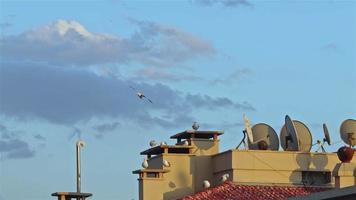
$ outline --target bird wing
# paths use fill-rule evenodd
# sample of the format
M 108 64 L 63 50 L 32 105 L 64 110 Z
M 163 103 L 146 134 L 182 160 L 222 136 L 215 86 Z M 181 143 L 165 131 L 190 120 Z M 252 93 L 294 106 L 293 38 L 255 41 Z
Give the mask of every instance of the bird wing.
M 138 92 L 138 90 L 132 86 L 129 86 L 130 88 L 136 92 Z
M 154 104 L 153 103 L 150 99 L 145 96 L 142 97 L 146 98 L 150 103 Z

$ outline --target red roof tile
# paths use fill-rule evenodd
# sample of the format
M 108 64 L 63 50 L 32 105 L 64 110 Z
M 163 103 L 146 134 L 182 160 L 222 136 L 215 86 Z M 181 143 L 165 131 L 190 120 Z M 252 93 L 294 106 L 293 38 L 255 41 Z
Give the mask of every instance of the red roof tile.
M 307 195 L 311 193 L 324 191 L 332 188 L 318 187 L 308 187 L 286 186 L 277 186 L 255 185 L 236 185 L 231 182 L 225 182 L 225 183 L 214 188 L 208 189 L 204 191 L 188 196 L 182 198 L 181 200 L 284 200 L 290 197 Z

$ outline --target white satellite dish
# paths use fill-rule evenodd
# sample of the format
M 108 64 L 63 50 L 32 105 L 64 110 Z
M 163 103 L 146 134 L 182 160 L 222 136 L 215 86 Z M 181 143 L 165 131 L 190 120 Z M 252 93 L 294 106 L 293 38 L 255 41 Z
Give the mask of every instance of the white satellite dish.
M 343 121 L 340 127 L 340 133 L 341 137 L 344 142 L 352 147 L 356 145 L 356 120 L 354 119 L 348 119 L 344 121 Z
M 245 113 L 243 115 L 243 119 L 245 128 L 243 131 L 244 136 L 243 138 L 236 148 L 237 150 L 241 146 L 239 145 L 244 144 L 246 149 L 246 144 L 245 139 L 247 135 L 248 140 L 247 138 L 248 149 L 257 150 L 278 150 L 279 148 L 279 142 L 277 134 L 274 130 L 273 128 L 266 124 L 262 123 L 257 124 L 252 127 L 252 129 L 251 130 L 250 123 L 250 122 Z
M 299 121 L 295 120 L 293 120 L 287 115 L 286 114 L 285 120 L 285 124 L 282 128 L 280 134 L 280 142 L 283 149 L 287 151 L 299 151 L 308 152 L 311 150 L 312 144 L 312 136 L 310 131 L 307 126 L 303 123 Z
M 279 148 L 279 141 L 278 136 L 274 129 L 270 126 L 268 124 L 262 123 L 257 123 L 259 124 L 255 124 L 252 128 L 252 133 L 254 141 L 252 142 L 248 141 L 248 143 L 249 149 L 258 150 L 278 150 Z

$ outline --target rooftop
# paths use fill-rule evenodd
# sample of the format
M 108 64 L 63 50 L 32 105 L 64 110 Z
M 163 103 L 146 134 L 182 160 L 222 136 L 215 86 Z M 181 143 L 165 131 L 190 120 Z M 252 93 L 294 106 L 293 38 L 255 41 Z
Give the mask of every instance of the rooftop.
M 187 196 L 180 199 L 181 200 L 248 200 L 252 199 L 257 200 L 267 200 L 265 199 L 274 200 L 283 200 L 289 198 L 289 197 L 302 196 L 317 192 L 320 192 L 332 189 L 327 187 L 300 187 L 292 186 L 260 185 L 237 185 L 229 181 L 216 187 L 205 190 L 192 195 Z

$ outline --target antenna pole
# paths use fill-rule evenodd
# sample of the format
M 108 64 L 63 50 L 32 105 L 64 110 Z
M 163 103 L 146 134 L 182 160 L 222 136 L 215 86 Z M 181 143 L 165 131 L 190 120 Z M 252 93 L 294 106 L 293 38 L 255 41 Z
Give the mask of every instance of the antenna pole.
M 79 140 L 76 144 L 76 156 L 77 172 L 77 193 L 81 193 L 81 156 L 80 152 L 82 146 L 83 148 L 85 144 L 84 141 Z M 79 200 L 83 198 L 78 198 Z
M 81 191 L 81 169 L 80 154 L 80 146 L 79 141 L 76 146 L 76 156 L 77 172 L 77 193 L 80 193 Z

